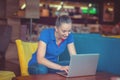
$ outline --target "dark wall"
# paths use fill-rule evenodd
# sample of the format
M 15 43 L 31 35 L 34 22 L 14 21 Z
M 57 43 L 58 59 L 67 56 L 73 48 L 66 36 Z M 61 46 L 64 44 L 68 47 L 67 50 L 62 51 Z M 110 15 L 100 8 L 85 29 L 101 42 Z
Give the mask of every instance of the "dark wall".
M 0 0 L 0 18 L 5 18 L 6 14 L 5 16 L 6 8 L 6 0 Z
M 115 0 L 115 21 L 116 23 L 120 22 L 120 0 Z

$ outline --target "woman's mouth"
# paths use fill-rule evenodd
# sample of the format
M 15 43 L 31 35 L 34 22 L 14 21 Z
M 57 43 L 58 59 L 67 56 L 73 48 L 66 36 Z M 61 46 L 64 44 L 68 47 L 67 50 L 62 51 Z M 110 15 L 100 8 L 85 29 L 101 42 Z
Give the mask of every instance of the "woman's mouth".
M 63 36 L 64 40 L 65 39 L 69 36 Z

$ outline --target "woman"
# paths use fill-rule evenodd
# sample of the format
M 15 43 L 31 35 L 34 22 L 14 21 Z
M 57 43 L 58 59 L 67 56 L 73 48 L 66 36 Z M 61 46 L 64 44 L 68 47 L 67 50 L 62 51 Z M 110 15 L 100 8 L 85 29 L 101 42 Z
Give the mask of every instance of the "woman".
M 58 59 L 59 56 L 65 49 L 67 47 L 70 54 L 70 55 L 74 55 L 76 54 L 76 50 L 75 50 L 73 37 L 71 32 L 72 26 L 72 21 L 70 17 L 65 15 L 62 15 L 57 18 L 55 27 L 53 28 L 43 29 L 45 30 L 41 31 L 39 38 L 38 49 L 33 55 L 31 60 L 30 61 L 28 65 L 28 68 L 29 74 L 38 74 L 55 73 L 57 71 L 63 71 L 68 72 L 69 66 L 69 61 L 59 62 Z

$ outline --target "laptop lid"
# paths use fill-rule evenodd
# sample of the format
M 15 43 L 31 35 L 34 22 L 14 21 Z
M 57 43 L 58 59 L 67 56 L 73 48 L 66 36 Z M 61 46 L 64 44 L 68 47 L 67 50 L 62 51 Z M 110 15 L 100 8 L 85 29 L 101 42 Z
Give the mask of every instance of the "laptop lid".
M 82 76 L 95 75 L 96 73 L 97 66 L 98 62 L 99 54 L 95 54 L 97 53 L 93 54 L 82 54 L 72 55 L 71 58 L 69 68 L 68 74 L 67 75 L 64 73 L 59 73 L 62 75 L 68 77 Z

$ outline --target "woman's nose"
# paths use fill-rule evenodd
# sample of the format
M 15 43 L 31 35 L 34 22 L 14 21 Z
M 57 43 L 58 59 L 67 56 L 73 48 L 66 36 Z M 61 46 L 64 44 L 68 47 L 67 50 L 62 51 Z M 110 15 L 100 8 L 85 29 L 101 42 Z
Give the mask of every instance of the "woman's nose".
M 71 33 L 68 32 L 67 31 L 65 35 L 67 36 Z

